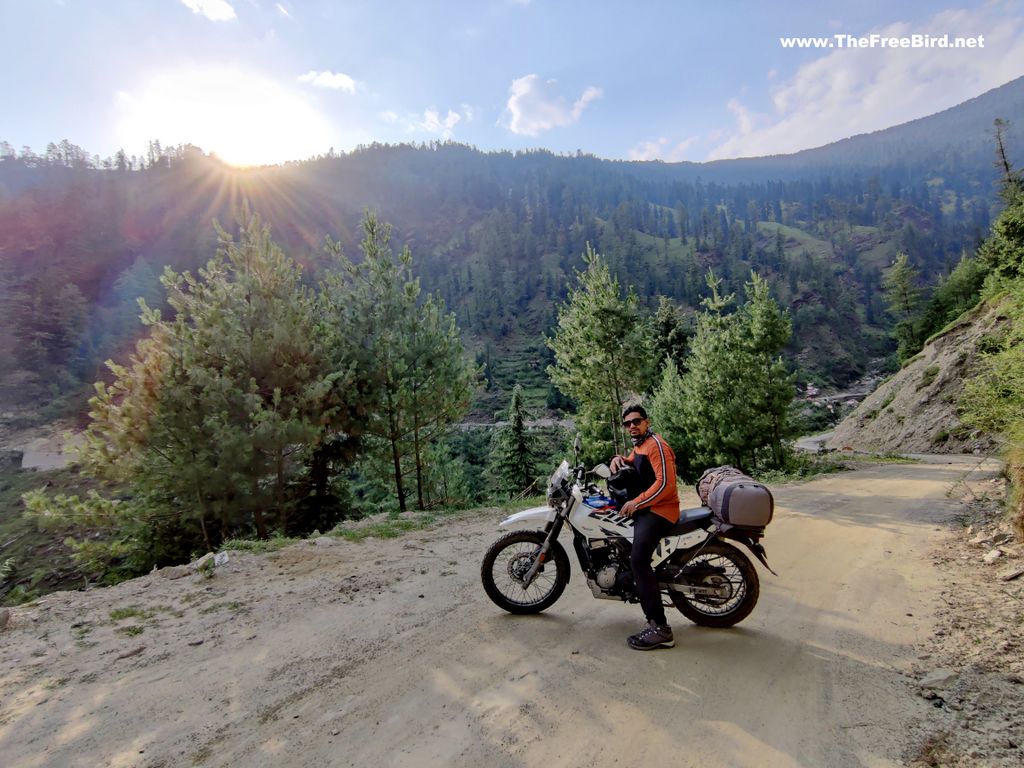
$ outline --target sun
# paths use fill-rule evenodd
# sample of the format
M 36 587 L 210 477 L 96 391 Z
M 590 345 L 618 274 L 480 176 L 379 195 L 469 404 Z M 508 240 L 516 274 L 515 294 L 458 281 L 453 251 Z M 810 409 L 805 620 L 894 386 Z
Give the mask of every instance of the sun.
M 301 94 L 292 91 L 263 75 L 231 67 L 198 67 L 163 71 L 153 75 L 135 91 L 118 93 L 116 135 L 123 148 L 145 148 L 152 139 L 170 146 L 189 143 L 216 154 L 230 164 L 241 166 L 264 165 L 304 159 L 325 152 L 336 143 L 329 121 Z

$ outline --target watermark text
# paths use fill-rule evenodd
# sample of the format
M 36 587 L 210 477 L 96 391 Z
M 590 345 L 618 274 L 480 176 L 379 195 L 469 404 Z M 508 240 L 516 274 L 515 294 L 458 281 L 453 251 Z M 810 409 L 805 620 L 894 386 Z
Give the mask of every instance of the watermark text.
M 841 33 L 826 37 L 780 37 L 779 41 L 782 48 L 853 49 L 895 48 L 914 49 L 930 48 L 941 49 L 984 48 L 985 39 L 984 35 L 960 37 L 947 34 L 939 35 L 916 34 L 899 37 L 886 36 L 874 33 L 869 35 L 859 36 Z

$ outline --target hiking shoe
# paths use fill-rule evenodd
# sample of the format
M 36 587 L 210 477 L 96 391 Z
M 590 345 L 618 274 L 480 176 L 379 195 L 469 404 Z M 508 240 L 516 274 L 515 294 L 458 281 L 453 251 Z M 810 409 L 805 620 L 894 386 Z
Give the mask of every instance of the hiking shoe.
M 647 627 L 640 632 L 627 638 L 627 645 L 636 650 L 648 650 L 660 648 L 674 648 L 674 640 L 672 629 L 668 626 L 661 626 L 650 620 Z

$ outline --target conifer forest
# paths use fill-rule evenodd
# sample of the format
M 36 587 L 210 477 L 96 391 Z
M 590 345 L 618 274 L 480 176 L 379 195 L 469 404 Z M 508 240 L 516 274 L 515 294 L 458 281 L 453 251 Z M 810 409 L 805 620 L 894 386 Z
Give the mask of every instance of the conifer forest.
M 80 566 L 93 576 L 124 577 L 216 547 L 229 538 L 304 535 L 371 512 L 463 507 L 537 491 L 577 431 L 592 464 L 627 449 L 618 419 L 623 401 L 643 400 L 680 458 L 679 475 L 690 481 L 706 467 L 727 462 L 751 470 L 786 467 L 791 439 L 828 423 L 798 400 L 811 387 L 840 389 L 867 375 L 894 371 L 935 333 L 986 296 L 1019 296 L 1019 216 L 1021 87 L 1014 82 L 958 108 L 899 127 L 793 155 L 699 164 L 608 161 L 580 153 L 483 152 L 462 144 L 374 145 L 279 166 L 236 170 L 196 147 L 150 145 L 147 155 L 100 158 L 66 140 L 37 152 L 0 143 L 0 399 L 6 412 L 24 425 L 65 418 L 83 432 L 77 460 L 84 484 L 73 493 L 31 492 L 25 503 L 39 523 L 64 532 Z M 1020 367 L 997 356 L 972 394 L 975 423 L 1012 430 L 1021 418 L 997 396 Z

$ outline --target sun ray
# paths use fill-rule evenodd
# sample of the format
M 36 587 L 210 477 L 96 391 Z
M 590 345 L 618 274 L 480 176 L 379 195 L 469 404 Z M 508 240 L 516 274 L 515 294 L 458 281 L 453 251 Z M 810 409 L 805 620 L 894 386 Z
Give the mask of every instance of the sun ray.
M 148 141 L 158 139 L 166 145 L 193 144 L 231 164 L 242 167 L 281 163 L 289 160 L 304 159 L 326 151 L 334 143 L 330 124 L 304 95 L 260 74 L 232 67 L 183 68 L 156 73 L 140 88 L 118 94 L 118 137 L 125 146 L 146 146 Z

